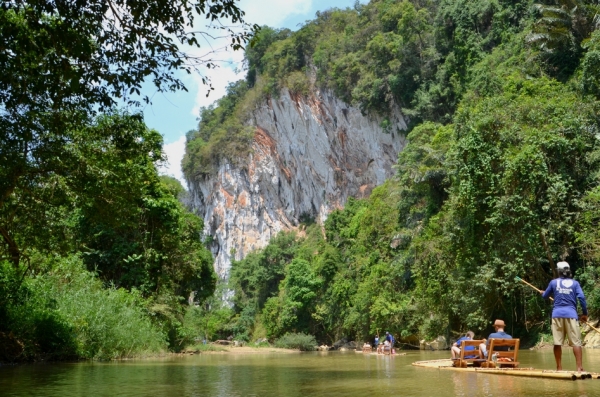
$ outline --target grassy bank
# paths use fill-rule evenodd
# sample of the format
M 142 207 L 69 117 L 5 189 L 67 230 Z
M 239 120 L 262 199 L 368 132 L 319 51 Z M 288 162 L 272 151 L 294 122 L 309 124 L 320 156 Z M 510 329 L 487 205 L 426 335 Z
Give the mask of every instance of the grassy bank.
M 32 276 L 23 277 L 19 271 L 6 262 L 0 264 L 0 338 L 0 362 L 94 359 L 114 359 L 155 354 L 166 351 L 167 346 L 165 333 L 152 321 L 150 313 L 144 308 L 148 305 L 135 290 L 129 291 L 112 287 L 105 288 L 95 274 L 85 270 L 82 261 L 76 256 L 45 261 L 39 269 L 49 269 Z

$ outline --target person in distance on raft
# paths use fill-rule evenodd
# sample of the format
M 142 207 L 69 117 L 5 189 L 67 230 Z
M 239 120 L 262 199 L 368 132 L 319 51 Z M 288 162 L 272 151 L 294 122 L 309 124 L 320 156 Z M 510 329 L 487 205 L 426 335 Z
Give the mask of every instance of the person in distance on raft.
M 386 335 L 385 340 L 389 342 L 390 346 L 394 347 L 393 346 L 395 341 L 393 335 L 388 332 L 386 332 Z
M 378 349 L 377 350 L 378 355 L 379 353 L 384 354 L 387 349 L 389 349 L 391 354 L 393 347 L 394 343 L 394 339 L 392 335 L 388 332 L 386 332 L 384 339 L 382 343 L 381 342 Z
M 456 359 L 460 357 L 461 345 L 464 340 L 472 340 L 474 336 L 474 334 L 472 331 L 468 331 L 465 336 L 458 339 L 452 346 L 451 351 L 452 359 Z M 465 352 L 468 351 L 475 350 L 475 346 L 469 346 L 465 347 Z
M 554 301 L 554 305 L 552 313 L 552 323 L 551 327 L 553 336 L 554 352 L 557 370 L 562 370 L 562 346 L 566 336 L 569 341 L 569 345 L 573 347 L 573 351 L 576 361 L 577 371 L 583 371 L 582 360 L 582 346 L 580 330 L 577 321 L 577 300 L 579 300 L 583 314 L 579 317 L 582 322 L 587 322 L 588 318 L 587 313 L 587 306 L 585 297 L 579 283 L 572 279 L 569 264 L 563 261 L 557 263 L 557 270 L 560 278 L 551 280 L 546 290 L 541 293 L 543 298 L 546 299 L 553 295 Z
M 491 333 L 485 343 L 481 343 L 479 346 L 479 350 L 482 357 L 487 358 L 488 354 L 488 350 L 490 339 L 494 338 L 501 339 L 512 339 L 512 336 L 504 332 L 505 324 L 503 320 L 497 319 L 494 323 L 495 332 Z M 506 347 L 499 347 L 498 350 L 500 350 Z

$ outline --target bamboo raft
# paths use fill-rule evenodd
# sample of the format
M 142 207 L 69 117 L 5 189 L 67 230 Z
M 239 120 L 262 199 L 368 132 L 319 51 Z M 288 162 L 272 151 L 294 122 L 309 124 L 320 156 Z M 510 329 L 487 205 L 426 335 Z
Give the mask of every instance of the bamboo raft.
M 571 380 L 600 379 L 600 373 L 568 371 L 544 370 L 532 368 L 480 368 L 472 367 L 462 368 L 452 366 L 452 359 L 440 359 L 438 360 L 419 361 L 411 363 L 413 366 L 443 370 L 449 370 L 463 372 L 469 372 L 500 375 L 552 379 Z

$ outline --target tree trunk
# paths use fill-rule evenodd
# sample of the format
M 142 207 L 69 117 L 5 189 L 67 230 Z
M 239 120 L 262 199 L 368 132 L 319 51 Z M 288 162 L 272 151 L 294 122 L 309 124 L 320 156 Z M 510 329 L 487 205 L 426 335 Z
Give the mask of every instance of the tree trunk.
M 13 264 L 16 269 L 19 265 L 20 261 L 21 253 L 17 244 L 11 237 L 9 233 L 5 227 L 0 227 L 0 235 L 2 235 L 4 241 L 7 246 L 8 251 L 9 255 L 9 259 Z
M 547 258 L 550 264 L 552 270 L 553 276 L 553 278 L 558 278 L 558 275 L 556 267 L 552 258 L 552 256 L 546 241 L 545 236 L 541 228 L 540 230 L 540 237 L 545 250 L 547 255 Z

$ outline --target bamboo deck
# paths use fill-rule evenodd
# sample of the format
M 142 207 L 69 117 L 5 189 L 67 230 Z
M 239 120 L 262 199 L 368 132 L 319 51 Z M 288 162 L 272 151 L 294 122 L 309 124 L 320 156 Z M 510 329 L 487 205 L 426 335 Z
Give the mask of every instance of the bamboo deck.
M 600 373 L 566 371 L 544 370 L 532 368 L 477 368 L 471 367 L 465 368 L 453 367 L 451 359 L 443 359 L 439 360 L 419 361 L 412 363 L 413 366 L 429 368 L 433 368 L 441 370 L 449 370 L 463 372 L 471 372 L 489 374 L 512 376 L 553 379 L 572 380 L 600 379 Z

